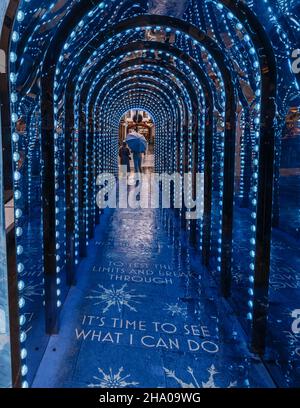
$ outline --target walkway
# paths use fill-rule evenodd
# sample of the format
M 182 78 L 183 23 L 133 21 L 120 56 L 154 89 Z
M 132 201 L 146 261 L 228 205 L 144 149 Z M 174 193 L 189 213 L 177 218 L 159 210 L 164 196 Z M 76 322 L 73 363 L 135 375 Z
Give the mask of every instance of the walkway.
M 33 387 L 201 387 L 272 387 L 273 383 L 261 362 L 249 353 L 243 334 L 233 314 L 219 296 L 214 283 L 195 257 L 183 244 L 184 240 L 171 212 L 163 214 L 160 210 L 124 210 L 107 211 L 96 231 L 96 237 L 89 249 L 89 256 L 81 263 L 77 286 L 71 289 L 63 309 L 60 334 L 51 338 L 34 382 Z

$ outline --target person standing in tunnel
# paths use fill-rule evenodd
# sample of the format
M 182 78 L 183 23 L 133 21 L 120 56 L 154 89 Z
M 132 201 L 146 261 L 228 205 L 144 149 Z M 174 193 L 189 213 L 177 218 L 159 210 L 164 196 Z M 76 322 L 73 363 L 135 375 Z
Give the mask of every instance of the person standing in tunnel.
M 122 145 L 119 150 L 119 152 L 120 162 L 121 166 L 126 166 L 127 168 L 127 173 L 130 173 L 130 162 L 131 158 L 130 155 L 130 151 L 128 147 L 127 148 L 127 143 L 124 141 Z

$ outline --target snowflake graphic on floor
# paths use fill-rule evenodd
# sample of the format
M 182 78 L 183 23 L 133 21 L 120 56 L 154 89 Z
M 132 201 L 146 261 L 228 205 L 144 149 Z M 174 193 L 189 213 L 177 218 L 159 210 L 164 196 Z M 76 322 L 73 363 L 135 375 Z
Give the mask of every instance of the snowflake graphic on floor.
M 130 386 L 136 386 L 140 384 L 137 382 L 127 382 L 127 380 L 130 376 L 131 375 L 122 376 L 123 371 L 124 373 L 124 369 L 122 366 L 117 373 L 113 375 L 113 371 L 110 367 L 109 372 L 107 375 L 101 368 L 98 368 L 98 372 L 102 375 L 102 378 L 96 376 L 92 377 L 98 382 L 96 383 L 92 383 L 88 385 L 88 387 L 93 388 L 126 388 Z
M 87 296 L 88 299 L 99 300 L 94 303 L 94 305 L 100 305 L 104 303 L 107 306 L 103 309 L 103 313 L 106 313 L 111 307 L 116 306 L 119 312 L 121 312 L 123 306 L 127 307 L 132 311 L 137 312 L 137 309 L 131 303 L 141 303 L 136 298 L 143 298 L 147 296 L 143 295 L 135 294 L 135 290 L 125 290 L 128 284 L 124 284 L 120 289 L 114 287 L 114 285 L 111 286 L 111 289 L 108 289 L 99 284 L 98 285 L 99 290 L 92 290 L 93 295 Z
M 215 384 L 215 380 L 214 378 L 216 374 L 218 374 L 214 365 L 211 365 L 211 367 L 207 369 L 207 370 L 209 374 L 209 378 L 207 382 L 202 382 L 202 385 L 200 385 L 196 377 L 195 378 L 194 370 L 190 367 L 187 368 L 187 371 L 190 375 L 192 379 L 192 382 L 188 383 L 186 383 L 181 379 L 177 377 L 175 371 L 165 368 L 164 369 L 165 372 L 167 377 L 174 379 L 181 387 L 182 388 L 220 388 Z M 226 388 L 232 388 L 237 386 L 237 382 L 236 381 L 234 382 L 230 382 L 229 386 Z
M 177 303 L 175 304 L 166 304 L 166 307 L 163 309 L 173 316 L 180 316 L 186 318 L 187 316 L 187 309 L 185 306 L 181 306 Z

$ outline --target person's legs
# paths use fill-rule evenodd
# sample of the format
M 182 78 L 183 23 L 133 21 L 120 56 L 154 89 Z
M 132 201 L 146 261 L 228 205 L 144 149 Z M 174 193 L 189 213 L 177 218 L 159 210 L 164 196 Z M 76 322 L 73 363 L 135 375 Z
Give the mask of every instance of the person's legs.
M 135 155 L 134 158 L 134 163 L 135 173 L 138 173 L 139 171 L 139 157 Z
M 126 172 L 125 168 L 126 170 L 126 164 L 125 163 L 121 161 L 121 167 L 120 165 L 121 169 L 121 176 L 124 177 Z

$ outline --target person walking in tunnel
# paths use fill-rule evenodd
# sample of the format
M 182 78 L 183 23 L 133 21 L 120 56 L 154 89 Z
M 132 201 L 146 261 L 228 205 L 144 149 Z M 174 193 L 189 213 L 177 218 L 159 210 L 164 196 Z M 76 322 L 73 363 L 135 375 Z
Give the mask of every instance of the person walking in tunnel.
M 121 166 L 126 166 L 127 168 L 127 173 L 130 173 L 130 162 L 131 158 L 130 155 L 130 151 L 127 145 L 126 141 L 125 140 L 122 144 L 122 145 L 119 150 L 119 152 L 120 162 Z
M 135 173 L 139 175 L 142 171 L 142 153 L 145 153 L 147 149 L 148 145 L 147 141 L 144 136 L 136 131 L 132 130 L 127 136 L 126 141 L 133 155 Z

